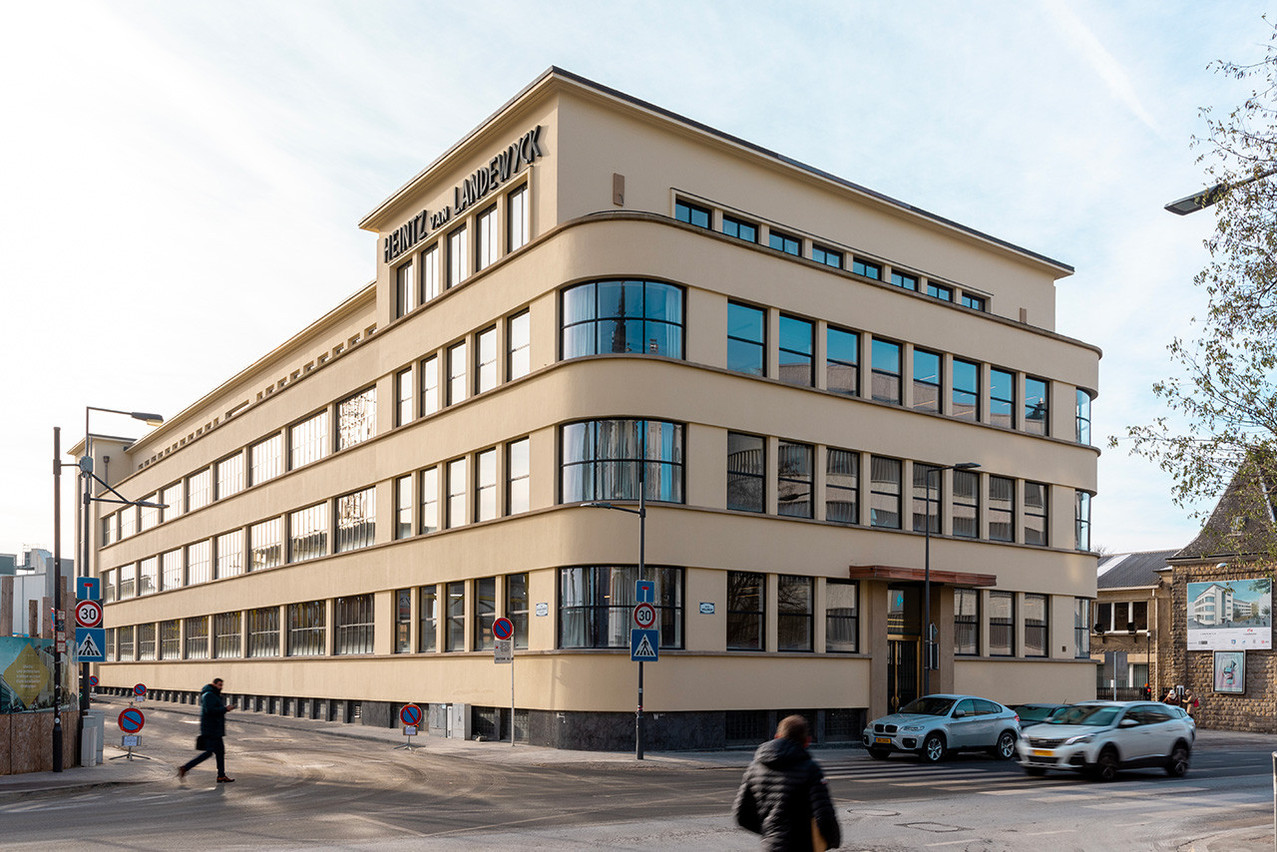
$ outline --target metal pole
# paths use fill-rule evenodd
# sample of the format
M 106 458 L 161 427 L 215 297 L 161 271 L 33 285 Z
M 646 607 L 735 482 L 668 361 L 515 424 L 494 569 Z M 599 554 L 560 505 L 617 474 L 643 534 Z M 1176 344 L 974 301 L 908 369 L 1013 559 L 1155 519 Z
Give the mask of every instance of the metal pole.
M 1273 774 L 1274 806 L 1274 843 L 1276 849 L 1277 847 L 1277 751 L 1272 752 Z
M 927 513 L 925 523 L 924 588 L 923 643 L 924 656 L 923 665 L 923 688 L 922 692 L 924 696 L 930 694 L 930 673 L 931 651 L 930 622 L 931 624 L 930 605 L 931 592 L 930 587 L 930 543 L 932 474 L 941 472 L 936 468 L 928 468 L 926 479 Z
M 61 722 L 62 685 L 62 655 L 58 646 L 59 616 L 62 606 L 60 490 L 61 461 L 60 456 L 60 427 L 53 428 L 54 523 L 53 561 L 54 603 L 52 617 L 54 641 L 54 717 L 52 737 L 52 764 L 54 772 L 63 772 L 63 734 Z
M 510 730 L 510 743 L 513 749 L 515 742 L 515 697 L 514 674 L 514 663 L 512 658 L 510 663 L 511 703 Z M 511 647 L 511 654 L 513 658 L 514 635 L 510 637 Z
M 646 519 L 645 480 L 646 458 L 646 433 L 647 425 L 644 421 L 641 449 L 639 484 L 639 524 L 640 528 L 639 547 L 639 561 L 638 572 L 640 580 L 646 580 L 645 559 L 645 523 Z M 645 722 L 643 712 L 643 692 L 644 664 L 641 659 L 638 663 L 638 689 L 636 717 L 636 760 L 643 760 L 645 743 Z

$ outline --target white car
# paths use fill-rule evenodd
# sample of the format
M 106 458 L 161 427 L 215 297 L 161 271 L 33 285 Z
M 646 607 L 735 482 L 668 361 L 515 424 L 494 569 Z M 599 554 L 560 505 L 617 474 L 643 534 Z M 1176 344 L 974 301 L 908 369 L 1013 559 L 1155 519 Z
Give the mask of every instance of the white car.
M 1195 731 L 1191 718 L 1172 707 L 1156 702 L 1088 701 L 1058 711 L 1047 721 L 1026 728 L 1016 746 L 1019 761 L 1028 775 L 1042 775 L 1048 770 L 1086 771 L 1102 781 L 1112 781 L 1120 769 L 1152 766 L 1161 767 L 1172 777 L 1181 777 L 1188 771 Z

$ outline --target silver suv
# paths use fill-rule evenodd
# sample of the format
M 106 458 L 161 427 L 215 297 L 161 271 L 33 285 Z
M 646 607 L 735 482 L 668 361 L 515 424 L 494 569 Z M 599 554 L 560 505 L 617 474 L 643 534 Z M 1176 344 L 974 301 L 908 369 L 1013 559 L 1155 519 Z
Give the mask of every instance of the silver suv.
M 1084 771 L 1103 781 L 1112 781 L 1120 769 L 1160 765 L 1172 777 L 1182 777 L 1188 770 L 1195 731 L 1192 720 L 1172 707 L 1156 702 L 1088 701 L 1058 711 L 1045 722 L 1027 727 L 1016 745 L 1018 759 L 1028 775 L 1042 775 L 1049 769 Z

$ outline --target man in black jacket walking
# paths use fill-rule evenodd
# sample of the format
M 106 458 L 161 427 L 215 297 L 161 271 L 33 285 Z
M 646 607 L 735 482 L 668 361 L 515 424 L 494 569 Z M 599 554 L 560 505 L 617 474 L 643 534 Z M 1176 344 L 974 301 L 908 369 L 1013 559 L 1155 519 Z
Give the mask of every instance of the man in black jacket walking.
M 840 829 L 821 768 L 809 755 L 807 748 L 811 741 L 806 720 L 799 714 L 781 720 L 774 739 L 760 746 L 745 773 L 733 807 L 733 815 L 739 826 L 762 836 L 762 848 L 769 850 L 810 850 L 838 847 L 841 841 Z
M 200 734 L 197 740 L 197 747 L 202 752 L 178 769 L 178 778 L 182 780 L 191 769 L 211 756 L 215 756 L 219 783 L 227 783 L 235 781 L 226 774 L 224 742 L 225 726 L 225 714 L 231 709 L 221 697 L 223 682 L 222 678 L 216 678 L 203 688 L 199 701 L 201 709 L 200 720 Z

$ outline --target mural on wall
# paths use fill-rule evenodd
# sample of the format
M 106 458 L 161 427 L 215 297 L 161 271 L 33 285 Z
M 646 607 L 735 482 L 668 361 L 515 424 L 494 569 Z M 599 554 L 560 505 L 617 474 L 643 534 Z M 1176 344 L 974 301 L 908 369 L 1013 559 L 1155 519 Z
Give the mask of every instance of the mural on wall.
M 1217 650 L 1272 649 L 1271 579 L 1267 578 L 1239 579 L 1187 583 L 1187 646 L 1189 650 Z
M 1214 656 L 1214 692 L 1238 694 L 1244 694 L 1245 688 L 1245 651 L 1215 651 Z
M 0 715 L 53 709 L 53 640 L 27 637 L 0 637 Z

